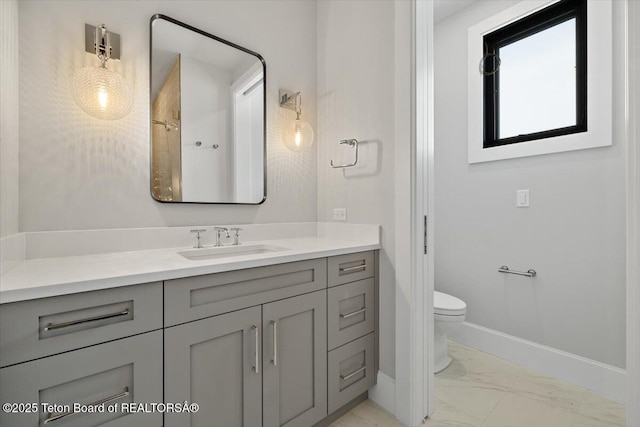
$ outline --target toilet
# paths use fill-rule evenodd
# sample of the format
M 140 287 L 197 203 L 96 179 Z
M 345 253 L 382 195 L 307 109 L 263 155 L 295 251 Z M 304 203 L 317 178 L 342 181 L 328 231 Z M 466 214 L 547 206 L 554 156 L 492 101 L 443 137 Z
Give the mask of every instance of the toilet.
M 434 291 L 434 346 L 435 354 L 434 373 L 438 373 L 444 370 L 451 364 L 452 360 L 448 353 L 447 335 L 461 325 L 465 318 L 466 310 L 466 306 L 465 302 L 453 296 L 438 291 Z

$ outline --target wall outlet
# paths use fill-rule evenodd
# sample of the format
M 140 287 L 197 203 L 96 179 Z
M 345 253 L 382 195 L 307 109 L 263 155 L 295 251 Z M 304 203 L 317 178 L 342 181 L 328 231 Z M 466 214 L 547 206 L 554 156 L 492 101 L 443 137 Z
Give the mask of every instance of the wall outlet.
M 340 221 L 346 221 L 347 219 L 347 209 L 345 208 L 334 208 L 333 211 L 333 220 Z
M 521 208 L 528 208 L 530 205 L 530 190 L 526 189 L 527 190 L 517 190 L 516 205 L 516 207 Z

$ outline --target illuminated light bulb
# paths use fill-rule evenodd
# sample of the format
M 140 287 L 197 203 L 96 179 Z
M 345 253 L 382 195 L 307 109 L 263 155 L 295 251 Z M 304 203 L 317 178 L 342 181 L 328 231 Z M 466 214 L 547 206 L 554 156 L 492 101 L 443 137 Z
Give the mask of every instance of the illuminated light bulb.
M 105 88 L 101 86 L 98 90 L 98 102 L 100 106 L 101 109 L 104 110 L 107 108 L 108 102 L 108 93 L 107 93 Z
M 295 143 L 297 147 L 300 147 L 303 137 L 301 128 L 298 122 L 300 121 L 298 120 L 296 121 L 295 138 Z
M 95 118 L 107 120 L 116 120 L 124 117 L 131 111 L 133 104 L 133 91 L 123 77 L 103 66 L 83 67 L 74 73 L 71 84 L 72 97 L 80 108 L 86 113 Z
M 283 130 L 283 134 L 282 135 L 284 144 L 292 151 L 304 151 L 312 145 L 314 141 L 314 131 L 310 124 L 298 118 L 294 121 L 289 123 Z

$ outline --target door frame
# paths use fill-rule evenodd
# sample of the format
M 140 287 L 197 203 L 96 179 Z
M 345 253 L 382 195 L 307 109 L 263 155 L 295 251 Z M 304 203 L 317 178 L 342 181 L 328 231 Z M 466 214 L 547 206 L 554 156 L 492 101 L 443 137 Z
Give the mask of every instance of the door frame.
M 640 267 L 639 263 L 640 253 L 640 188 L 640 55 L 640 3 L 627 0 L 625 10 L 626 19 L 625 30 L 626 71 L 625 75 L 627 94 L 625 109 L 626 114 L 627 170 L 627 318 L 627 373 L 628 383 L 627 406 L 627 427 L 640 427 Z
M 416 216 L 416 227 L 423 230 L 423 240 L 416 247 L 417 251 L 415 273 L 416 281 L 414 285 L 423 290 L 417 305 L 421 312 L 420 321 L 424 326 L 422 332 L 422 348 L 418 348 L 423 359 L 423 370 L 420 375 L 423 392 L 420 415 L 424 418 L 433 412 L 434 378 L 434 314 L 433 310 L 435 283 L 434 254 L 435 218 L 435 179 L 434 172 L 435 150 L 435 130 L 434 63 L 434 2 L 430 0 L 417 0 L 415 8 L 415 74 L 416 96 L 415 102 L 416 144 L 416 207 L 421 214 Z
M 410 162 L 411 168 L 411 193 L 410 262 L 411 272 L 410 283 L 405 292 L 411 295 L 410 314 L 397 311 L 404 306 L 397 300 L 402 291 L 396 292 L 396 355 L 403 351 L 408 351 L 409 364 L 405 371 L 400 369 L 403 361 L 396 358 L 396 417 L 408 426 L 417 426 L 433 409 L 433 322 L 428 320 L 433 318 L 434 267 L 433 258 L 434 212 L 434 185 L 433 176 L 434 154 L 433 32 L 434 28 L 433 0 L 411 0 L 411 74 L 412 78 Z M 627 310 L 627 376 L 628 380 L 627 427 L 640 427 L 640 268 L 638 261 L 640 254 L 640 156 L 639 140 L 640 130 L 640 3 L 625 0 L 625 52 L 627 97 L 625 101 L 625 141 L 627 149 L 627 175 L 626 182 L 627 204 L 627 272 L 626 276 Z M 423 255 L 423 245 L 417 236 L 423 228 L 424 214 L 428 217 L 427 255 Z M 398 332 L 404 330 L 410 340 L 398 336 Z M 405 176 L 396 171 L 399 182 Z
M 395 226 L 396 238 L 395 258 L 396 290 L 395 313 L 396 366 L 395 377 L 395 417 L 405 425 L 413 427 L 420 425 L 432 409 L 433 383 L 433 322 L 427 320 L 433 318 L 433 194 L 433 24 L 433 0 L 395 0 L 396 41 L 395 76 L 396 174 L 395 191 L 396 211 Z M 427 215 L 427 255 L 424 254 L 424 215 Z

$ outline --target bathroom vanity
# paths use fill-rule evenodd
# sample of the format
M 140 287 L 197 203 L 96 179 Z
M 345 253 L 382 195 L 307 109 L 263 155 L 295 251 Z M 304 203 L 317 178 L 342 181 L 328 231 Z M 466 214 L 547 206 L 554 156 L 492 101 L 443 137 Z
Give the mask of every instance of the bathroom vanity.
M 261 266 L 240 269 L 242 262 L 193 261 L 195 271 L 215 270 L 208 274 L 190 274 L 187 268 L 164 273 L 167 279 L 137 284 L 107 286 L 103 280 L 98 290 L 67 293 L 70 288 L 59 285 L 59 294 L 37 299 L 35 293 L 7 293 L 0 307 L 0 395 L 2 402 L 38 404 L 37 410 L 26 413 L 0 413 L 0 424 L 16 426 L 60 425 L 69 426 L 266 426 L 307 426 L 328 424 L 338 413 L 363 399 L 375 382 L 377 371 L 377 256 L 377 249 L 360 251 L 352 244 L 352 248 L 326 252 L 342 254 L 317 257 L 323 252 L 310 252 L 306 257 L 289 251 L 243 257 L 249 265 L 259 259 Z M 89 405 L 103 402 L 105 407 L 130 403 L 129 412 L 73 413 L 73 403 Z M 198 403 L 198 412 L 160 412 L 149 405 L 160 403 Z M 46 402 L 61 405 L 46 411 L 41 405 Z M 56 292 L 56 286 L 43 287 L 42 292 Z M 291 258 L 308 258 L 290 262 L 277 262 Z M 82 281 L 75 289 L 83 289 Z M 20 295 L 30 296 L 22 301 Z

